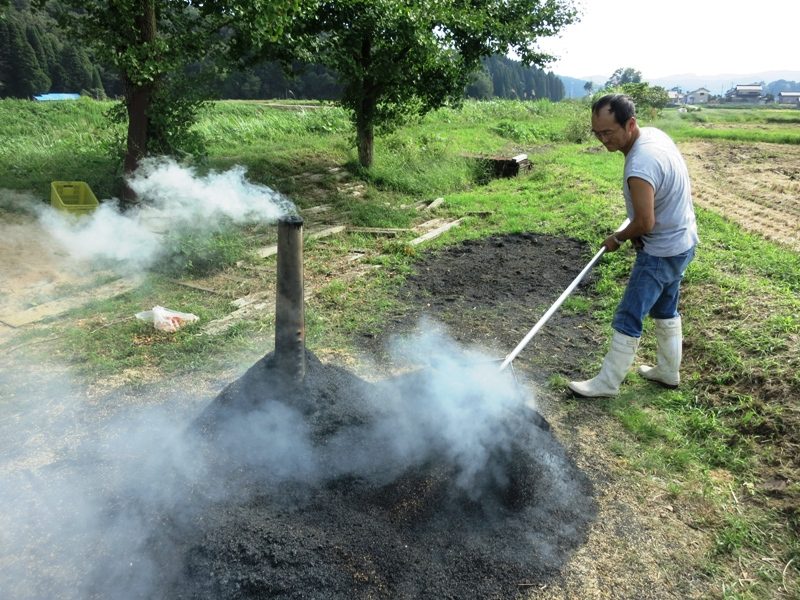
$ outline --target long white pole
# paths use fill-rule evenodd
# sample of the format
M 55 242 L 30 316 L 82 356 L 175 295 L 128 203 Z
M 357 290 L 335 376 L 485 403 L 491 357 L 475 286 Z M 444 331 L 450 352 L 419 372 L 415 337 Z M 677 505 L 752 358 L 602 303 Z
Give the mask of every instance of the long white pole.
M 575 289 L 581 281 L 591 269 L 599 260 L 606 251 L 605 246 L 602 246 L 587 265 L 583 269 L 572 282 L 513 350 L 507 355 L 500 367 L 500 371 L 504 370 L 517 356 L 527 345 L 567 298 Z M 623 230 L 630 223 L 628 218 L 615 231 Z

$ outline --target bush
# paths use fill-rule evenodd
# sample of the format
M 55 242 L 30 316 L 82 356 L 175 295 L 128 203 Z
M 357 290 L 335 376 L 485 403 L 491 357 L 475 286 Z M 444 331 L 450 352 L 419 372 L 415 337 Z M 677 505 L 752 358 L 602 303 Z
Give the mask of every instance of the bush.
M 592 136 L 590 122 L 587 118 L 574 117 L 568 121 L 563 133 L 565 141 L 578 144 L 587 142 Z
M 634 102 L 637 108 L 637 114 L 652 116 L 657 115 L 660 110 L 667 106 L 669 99 L 666 89 L 660 86 L 651 86 L 646 83 L 627 83 L 616 87 L 603 89 L 596 93 L 592 98 L 592 102 L 607 94 L 619 93 L 628 95 Z

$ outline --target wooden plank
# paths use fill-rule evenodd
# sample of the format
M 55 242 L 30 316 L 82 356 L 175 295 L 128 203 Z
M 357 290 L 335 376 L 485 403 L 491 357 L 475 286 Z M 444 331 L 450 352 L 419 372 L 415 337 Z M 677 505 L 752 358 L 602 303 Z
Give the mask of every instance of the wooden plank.
M 140 285 L 140 279 L 119 279 L 110 283 L 83 291 L 71 296 L 43 303 L 25 310 L 10 314 L 0 315 L 0 321 L 12 327 L 18 327 L 39 321 L 50 317 L 57 316 L 75 308 L 78 308 L 92 301 L 107 299 L 129 292 Z
M 439 197 L 434 200 L 424 207 L 425 212 L 426 211 L 430 211 L 435 209 L 442 205 L 444 203 L 444 199 L 443 197 Z
M 223 333 L 235 324 L 240 321 L 254 317 L 259 313 L 267 311 L 274 312 L 274 305 L 275 301 L 274 294 L 263 292 L 257 295 L 253 295 L 231 302 L 236 307 L 239 300 L 244 302 L 235 310 L 222 318 L 211 321 L 201 328 L 202 332 L 209 335 L 217 335 Z
M 271 291 L 263 291 L 254 293 L 230 302 L 237 309 L 218 319 L 211 321 L 201 328 L 202 332 L 209 335 L 217 335 L 223 333 L 237 323 L 247 319 L 256 318 L 266 312 L 273 316 L 275 309 L 275 294 Z M 313 290 L 306 289 L 304 295 L 306 301 L 314 295 Z
M 426 207 L 428 203 L 425 201 L 418 201 L 411 204 L 401 204 L 398 208 L 404 209 L 413 207 L 417 210 L 421 210 L 425 208 Z
M 277 245 L 272 245 L 270 246 L 262 247 L 256 251 L 257 256 L 261 258 L 267 258 L 276 254 L 277 254 Z
M 440 218 L 435 218 L 417 225 L 414 227 L 414 231 L 421 232 L 425 232 L 440 226 L 447 222 L 446 219 Z
M 413 246 L 417 245 L 435 238 L 449 230 L 459 225 L 463 221 L 463 217 L 446 223 L 434 229 L 411 241 L 410 244 Z
M 231 305 L 238 309 L 253 304 L 253 303 L 261 301 L 270 296 L 270 294 L 266 292 L 260 291 L 262 292 L 255 292 L 231 301 Z
M 405 228 L 382 228 L 370 227 L 348 226 L 346 231 L 356 233 L 363 233 L 377 235 L 383 235 L 393 237 L 405 233 L 411 232 L 413 229 Z
M 344 225 L 336 225 L 311 232 L 307 232 L 305 236 L 306 239 L 317 239 L 326 237 L 343 232 L 348 228 Z M 269 245 L 256 250 L 256 254 L 261 258 L 267 258 L 276 254 L 277 254 L 277 245 Z
M 310 239 L 317 239 L 326 237 L 337 234 L 343 232 L 348 228 L 344 225 L 336 225 L 321 230 L 308 233 L 307 238 Z

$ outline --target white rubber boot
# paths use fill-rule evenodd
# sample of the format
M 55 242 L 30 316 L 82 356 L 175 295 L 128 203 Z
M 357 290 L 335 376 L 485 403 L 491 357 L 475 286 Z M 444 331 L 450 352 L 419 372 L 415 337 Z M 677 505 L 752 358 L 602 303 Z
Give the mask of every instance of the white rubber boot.
M 618 395 L 620 385 L 634 361 L 635 354 L 639 344 L 640 338 L 628 336 L 615 331 L 612 337 L 610 348 L 604 359 L 600 372 L 597 376 L 590 380 L 577 382 L 569 382 L 568 386 L 575 394 L 585 397 L 609 397 Z
M 679 370 L 682 358 L 682 329 L 680 316 L 670 319 L 654 319 L 657 344 L 656 367 L 644 365 L 639 367 L 638 371 L 641 376 L 669 388 L 676 388 L 680 382 Z

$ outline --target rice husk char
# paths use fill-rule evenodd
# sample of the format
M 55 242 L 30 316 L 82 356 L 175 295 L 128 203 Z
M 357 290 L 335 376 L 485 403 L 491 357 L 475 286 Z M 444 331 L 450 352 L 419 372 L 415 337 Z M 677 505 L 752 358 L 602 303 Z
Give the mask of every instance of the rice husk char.
M 590 481 L 573 465 L 541 416 L 522 402 L 503 413 L 492 426 L 499 443 L 487 448 L 486 464 L 468 476 L 444 439 L 436 440 L 436 423 L 424 431 L 422 449 L 399 448 L 375 423 L 391 423 L 394 416 L 424 410 L 424 386 L 430 373 L 425 369 L 375 384 L 366 382 L 342 368 L 321 363 L 311 352 L 306 352 L 306 376 L 302 383 L 290 382 L 274 368 L 273 354 L 267 355 L 221 392 L 195 422 L 216 462 L 219 473 L 237 493 L 223 500 L 209 499 L 190 521 L 170 522 L 164 531 L 182 556 L 183 570 L 166 588 L 168 598 L 509 598 L 526 589 L 518 585 L 547 581 L 582 541 L 595 512 Z M 236 453 L 231 434 L 241 443 L 254 432 L 237 433 L 240 422 L 257 422 L 261 414 L 286 409 L 305 427 L 316 459 L 314 467 L 289 470 L 271 462 Z

